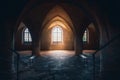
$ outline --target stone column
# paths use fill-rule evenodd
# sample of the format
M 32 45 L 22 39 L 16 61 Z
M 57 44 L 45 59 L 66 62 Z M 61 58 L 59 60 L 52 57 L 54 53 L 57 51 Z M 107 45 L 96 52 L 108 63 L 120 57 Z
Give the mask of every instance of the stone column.
M 37 42 L 33 42 L 32 46 L 33 44 L 32 48 L 33 47 L 32 51 L 33 55 L 38 55 L 39 57 L 40 53 L 40 46 L 38 40 Z
M 40 56 L 40 35 L 38 33 L 33 34 L 33 42 L 32 42 L 32 53 L 33 53 L 33 55 L 37 55 L 37 56 Z M 37 34 L 35 35 L 35 34 Z
M 79 33 L 77 33 L 75 39 L 75 53 L 78 57 L 78 55 L 83 53 L 82 52 L 83 47 L 81 46 L 83 46 L 82 37 Z

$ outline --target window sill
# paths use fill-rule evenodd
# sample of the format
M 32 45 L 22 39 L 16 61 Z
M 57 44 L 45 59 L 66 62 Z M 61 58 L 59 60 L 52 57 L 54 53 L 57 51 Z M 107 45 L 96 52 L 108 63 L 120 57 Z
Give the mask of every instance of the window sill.
M 62 45 L 64 43 L 62 42 L 52 42 L 52 45 Z
M 24 42 L 23 45 L 32 45 L 32 43 L 30 42 Z

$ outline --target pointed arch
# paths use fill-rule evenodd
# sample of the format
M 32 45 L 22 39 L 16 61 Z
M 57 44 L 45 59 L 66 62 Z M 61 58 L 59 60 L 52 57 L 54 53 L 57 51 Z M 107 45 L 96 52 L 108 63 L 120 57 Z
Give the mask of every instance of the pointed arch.
M 56 23 L 60 25 L 65 28 L 67 28 L 67 30 L 72 30 L 74 34 L 74 29 L 73 24 L 71 19 L 67 13 L 60 5 L 57 5 L 53 7 L 46 16 L 44 20 L 42 25 L 42 29 L 44 29 L 46 27 L 51 27 L 52 25 L 51 24 L 55 25 L 52 23 Z

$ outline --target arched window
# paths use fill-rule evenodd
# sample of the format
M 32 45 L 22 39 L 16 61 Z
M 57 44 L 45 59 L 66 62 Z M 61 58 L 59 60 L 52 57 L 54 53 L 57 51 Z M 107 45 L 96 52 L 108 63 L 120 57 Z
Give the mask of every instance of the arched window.
M 52 43 L 57 43 L 55 44 L 59 43 L 62 43 L 63 39 L 63 31 L 61 27 L 59 26 L 55 26 L 52 30 Z
M 88 33 L 88 29 L 86 30 L 85 31 L 83 35 L 83 42 L 86 43 L 88 42 L 89 34 Z
M 23 41 L 24 43 L 28 43 L 32 42 L 32 39 L 28 28 L 25 28 L 23 32 Z

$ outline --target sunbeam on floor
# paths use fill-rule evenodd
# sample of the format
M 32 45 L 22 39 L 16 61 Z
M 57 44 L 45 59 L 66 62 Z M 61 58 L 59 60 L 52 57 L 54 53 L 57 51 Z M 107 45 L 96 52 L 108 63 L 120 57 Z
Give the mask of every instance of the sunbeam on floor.
M 74 51 L 60 50 L 53 50 L 49 51 L 42 51 L 41 50 L 40 55 L 45 57 L 46 56 L 56 59 L 59 59 L 57 60 L 62 59 L 63 59 L 74 56 L 75 54 L 75 52 Z

